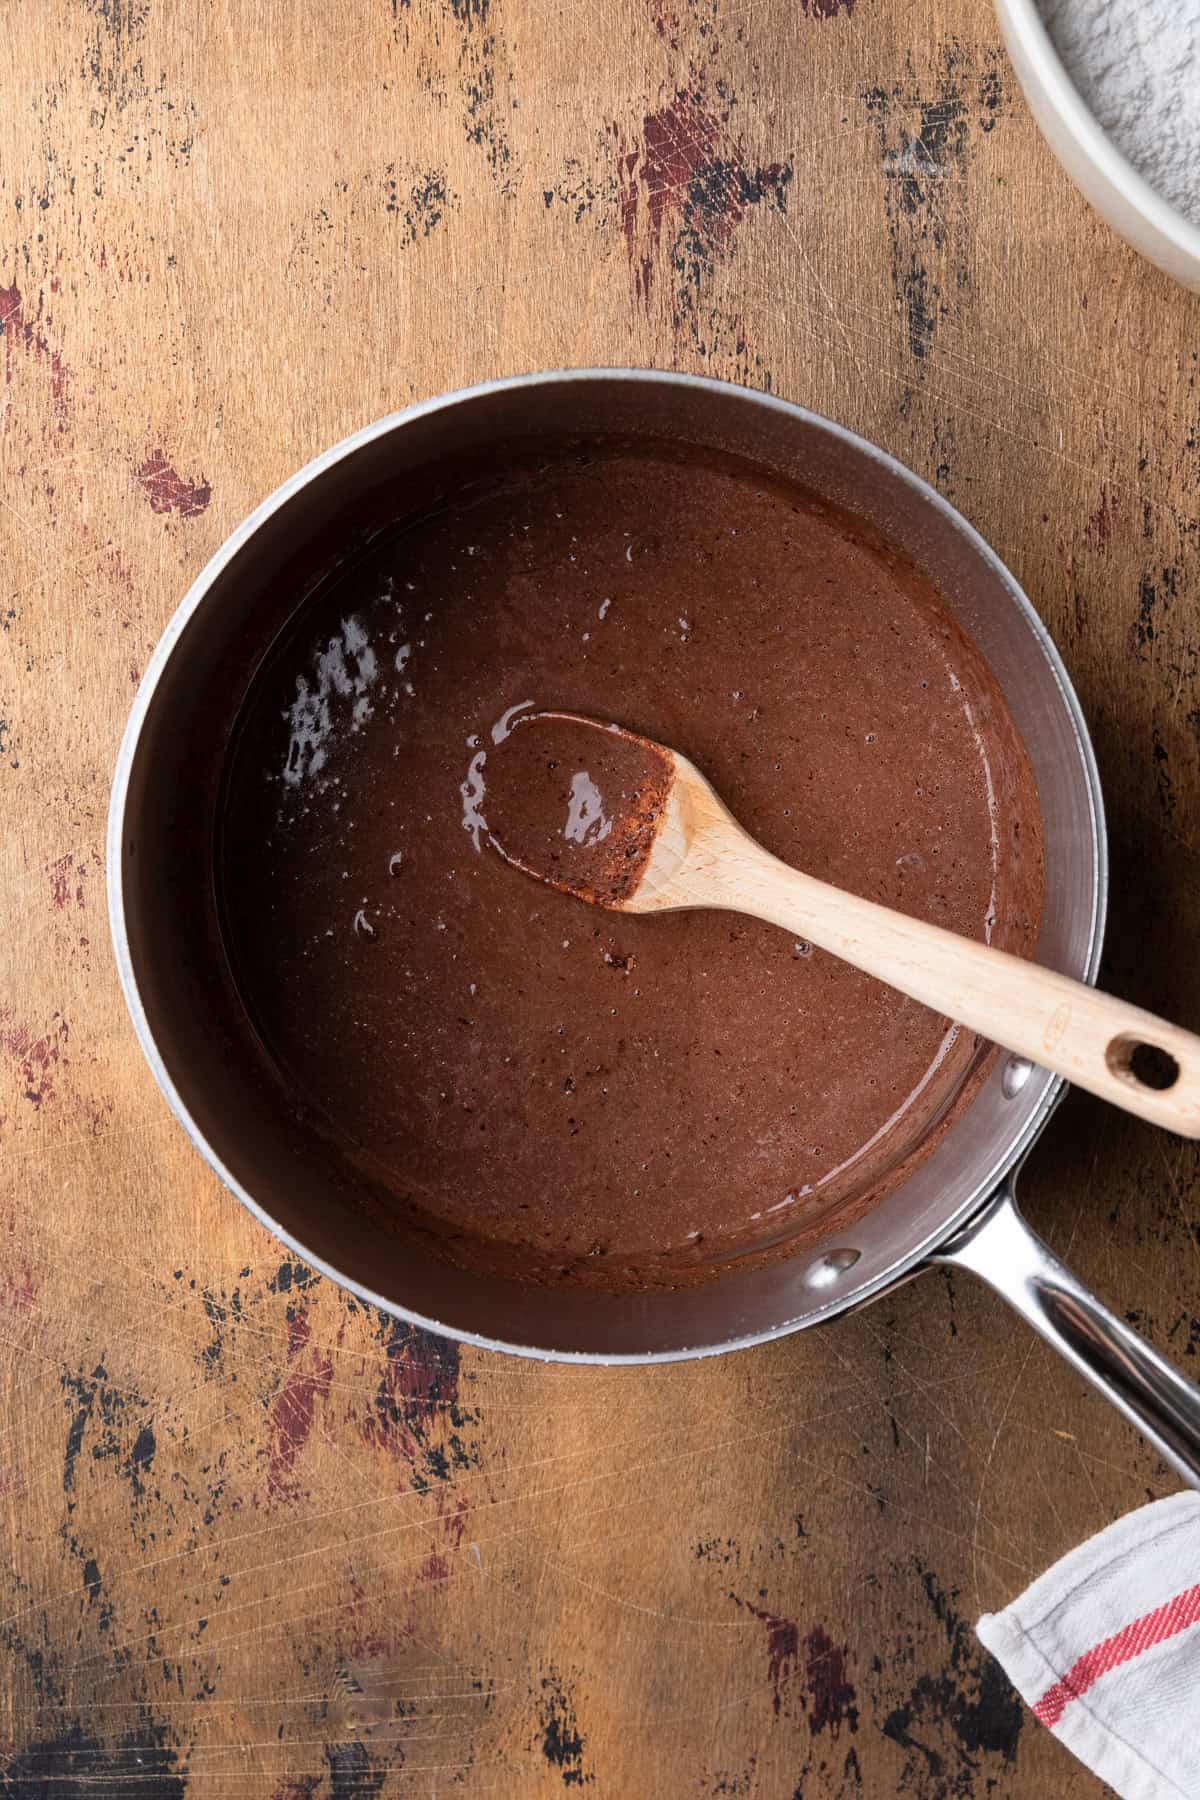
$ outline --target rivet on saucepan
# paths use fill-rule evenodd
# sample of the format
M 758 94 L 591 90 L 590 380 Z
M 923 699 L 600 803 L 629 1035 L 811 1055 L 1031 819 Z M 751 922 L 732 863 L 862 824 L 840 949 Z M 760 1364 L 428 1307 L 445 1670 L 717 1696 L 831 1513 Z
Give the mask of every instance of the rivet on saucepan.
M 1008 1099 L 1016 1098 L 1026 1084 L 1035 1066 L 1028 1060 L 1014 1055 L 1009 1057 L 1003 1067 L 1001 1078 L 1002 1091 Z
M 861 1256 L 861 1251 L 851 1248 L 841 1248 L 828 1253 L 810 1266 L 805 1275 L 806 1284 L 811 1287 L 821 1289 L 832 1287 L 848 1271 L 857 1263 Z

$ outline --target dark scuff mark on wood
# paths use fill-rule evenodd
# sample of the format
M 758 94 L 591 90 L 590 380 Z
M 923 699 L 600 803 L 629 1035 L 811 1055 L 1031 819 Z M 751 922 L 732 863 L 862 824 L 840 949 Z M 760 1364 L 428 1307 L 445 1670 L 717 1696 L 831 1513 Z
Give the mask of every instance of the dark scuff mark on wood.
M 334 276 L 350 256 L 347 246 L 352 228 L 377 232 L 380 204 L 392 230 L 387 241 L 392 248 L 406 252 L 430 238 L 459 206 L 459 196 L 450 186 L 445 170 L 434 166 L 421 167 L 395 161 L 353 183 L 339 179 L 326 191 L 322 203 L 311 212 L 296 233 L 287 258 L 287 271 L 312 284 L 325 309 L 335 310 Z
M 451 1483 L 456 1471 L 478 1466 L 478 1450 L 463 1435 L 467 1426 L 476 1422 L 476 1414 L 463 1408 L 459 1402 L 460 1352 L 457 1343 L 385 1315 L 379 1329 L 386 1353 L 371 1412 L 361 1428 L 368 1444 L 386 1451 L 407 1468 L 409 1484 L 418 1491 L 430 1491 L 434 1483 Z
M 56 1735 L 42 1738 L 14 1754 L 0 1770 L 0 1800 L 31 1800 L 34 1795 L 136 1795 L 141 1800 L 185 1800 L 188 1779 L 176 1747 L 169 1742 L 168 1727 L 143 1708 L 132 1728 L 114 1743 L 107 1745 L 77 1719 Z
M 752 1754 L 742 1770 L 722 1769 L 709 1772 L 712 1783 L 710 1791 L 713 1796 L 753 1796 L 758 1785 L 758 1757 Z
M 509 198 L 516 190 L 517 171 L 510 136 L 511 121 L 519 106 L 506 38 L 501 31 L 489 29 L 489 0 L 448 0 L 449 12 L 458 41 L 457 68 L 452 75 L 462 107 L 462 126 L 467 142 L 484 153 L 493 184 L 500 195 Z M 428 69 L 424 83 L 430 91 L 435 91 Z
M 149 1473 L 155 1455 L 156 1441 L 152 1426 L 148 1423 L 142 1427 L 126 1462 L 126 1471 L 133 1487 L 135 1498 L 141 1498 L 145 1491 L 145 1480 Z
M 857 1730 L 859 1716 L 856 1689 L 848 1677 L 846 1665 L 848 1646 L 836 1644 L 825 1627 L 818 1621 L 804 1635 L 796 1618 L 776 1613 L 730 1593 L 733 1602 L 763 1624 L 767 1635 L 768 1678 L 771 1684 L 773 1711 L 777 1718 L 790 1710 L 789 1689 L 794 1675 L 801 1674 L 803 1683 L 800 1699 L 812 1735 L 828 1730 L 837 1739 L 844 1724 L 852 1734 Z
M 0 1265 L 0 1310 L 16 1315 L 31 1313 L 36 1306 L 39 1289 L 39 1283 L 29 1262 L 12 1256 L 11 1252 Z
M 498 40 L 494 33 L 476 43 L 469 39 L 463 48 L 460 91 L 464 106 L 463 123 L 467 142 L 484 151 L 492 175 L 501 194 L 508 195 L 515 191 L 512 176 L 513 155 L 509 134 L 509 120 L 516 105 L 514 94 L 504 91 L 512 86 L 511 74 L 499 74 L 504 86 L 498 92 Z
M 979 84 L 980 126 L 984 132 L 990 132 L 994 127 L 1001 113 L 1004 99 L 1004 89 L 999 70 L 994 68 L 985 72 Z
M 312 1333 L 305 1307 L 289 1305 L 287 1312 L 287 1373 L 270 1407 L 267 1486 L 268 1496 L 275 1500 L 295 1499 L 299 1491 L 292 1472 L 313 1428 L 317 1401 L 329 1393 L 333 1375 L 332 1359 L 311 1342 Z
M 101 1591 L 102 1581 L 98 1563 L 94 1557 L 89 1557 L 84 1561 L 83 1576 L 83 1585 L 89 1606 L 98 1600 Z
M 329 1800 L 376 1800 L 389 1773 L 389 1762 L 378 1764 L 373 1762 L 362 1742 L 327 1744 L 324 1753 L 329 1769 Z M 397 1749 L 394 1760 L 403 1761 L 403 1753 Z
M 62 1486 L 69 1497 L 75 1488 L 79 1462 L 86 1443 L 93 1461 L 113 1461 L 129 1479 L 135 1502 L 142 1497 L 155 1446 L 154 1434 L 147 1422 L 140 1423 L 134 1444 L 127 1449 L 129 1426 L 127 1408 L 144 1409 L 147 1403 L 139 1396 L 113 1384 L 103 1360 L 86 1372 L 66 1370 L 60 1375 L 60 1386 L 70 1415 L 64 1449 Z M 68 1513 L 74 1509 L 74 1501 L 68 1500 Z
M 76 884 L 74 880 L 74 858 L 72 853 L 66 853 L 62 856 L 51 860 L 47 867 L 52 909 L 61 911 L 67 907 L 73 888 L 76 903 L 81 909 L 85 904 L 82 882 Z
M 11 1015 L 0 1006 L 0 1048 L 16 1066 L 22 1097 L 36 1110 L 40 1110 L 44 1103 L 54 1098 L 59 1072 L 70 1062 L 65 1050 L 70 1036 L 69 1022 L 56 1011 L 48 1029 L 39 1035 L 26 1024 L 12 1020 Z
M 18 351 L 48 371 L 56 428 L 62 431 L 71 415 L 70 373 L 59 351 L 52 348 L 46 332 L 53 323 L 52 315 L 45 311 L 44 295 L 39 294 L 36 306 L 31 309 L 27 306 L 20 287 L 15 280 L 9 287 L 0 287 L 0 338 L 3 344 L 5 386 L 11 385 Z
M 835 18 L 840 14 L 847 17 L 853 14 L 855 0 L 800 0 L 801 10 L 805 15 L 820 20 L 829 20 Z
M 924 1674 L 916 1680 L 907 1699 L 888 1714 L 883 1724 L 883 1734 L 910 1754 L 899 1784 L 901 1791 L 934 1781 L 943 1800 L 972 1800 L 985 1780 L 990 1789 L 998 1758 L 1007 1767 L 1015 1763 L 1024 1720 L 1023 1704 L 996 1661 L 976 1645 L 971 1627 L 957 1612 L 957 1591 L 943 1592 L 930 1570 L 920 1573 L 926 1600 L 945 1634 L 946 1660 L 942 1674 Z M 944 1751 L 947 1724 L 955 1737 L 949 1757 Z
M 84 75 L 102 101 L 113 104 L 118 112 L 123 110 L 137 88 L 145 87 L 143 63 L 136 53 L 137 39 L 150 13 L 149 0 L 82 0 L 95 25 L 88 39 L 84 61 Z
M 567 157 L 555 184 L 542 190 L 543 205 L 549 210 L 557 204 L 565 208 L 573 226 L 588 220 L 598 229 L 611 227 L 618 202 L 618 186 L 615 170 L 597 174 L 590 171 L 579 157 Z
M 1169 826 L 1173 825 L 1176 816 L 1177 798 L 1170 763 L 1170 754 L 1157 729 L 1152 732 L 1152 762 L 1156 794 L 1163 817 Z
M 81 1610 L 86 1615 L 94 1618 L 97 1631 L 101 1634 L 107 1634 L 111 1628 L 114 1614 L 114 1607 L 103 1595 L 103 1581 L 98 1560 L 89 1548 L 81 1545 L 77 1538 L 64 1526 L 58 1534 L 70 1557 L 80 1566 L 85 1599 Z
M 877 86 L 863 93 L 863 101 L 875 126 L 880 156 L 893 285 L 911 356 L 920 363 L 928 356 L 940 323 L 951 313 L 955 294 L 971 286 L 970 243 L 965 221 L 973 129 L 990 132 L 1003 114 L 1006 93 L 997 52 L 984 51 L 985 66 L 979 70 L 955 38 L 941 45 L 932 94 L 910 65 L 906 79 L 889 87 Z
M 665 235 L 673 234 L 668 260 L 676 276 L 676 327 L 682 325 L 684 313 L 696 313 L 702 288 L 720 258 L 725 257 L 747 209 L 764 203 L 783 214 L 793 173 L 791 161 L 760 163 L 749 160 L 741 141 L 730 133 L 731 102 L 713 111 L 701 90 L 679 90 L 668 103 L 643 117 L 639 143 L 629 148 L 617 132 L 620 217 L 635 296 L 648 305 Z
M 267 1285 L 270 1292 L 276 1294 L 287 1294 L 293 1291 L 305 1291 L 317 1285 L 324 1279 L 319 1272 L 313 1270 L 297 1259 L 285 1258 Z
M 395 165 L 389 164 L 384 172 L 385 210 L 397 219 L 402 229 L 403 240 L 414 244 L 419 237 L 427 238 L 442 220 L 451 202 L 445 171 L 429 170 L 417 175 L 409 182 L 396 174 Z
M 953 459 L 957 446 L 957 436 L 955 426 L 950 418 L 934 425 L 931 460 L 934 468 L 934 482 L 940 492 L 950 499 L 956 490 L 953 478 Z
M 694 1553 L 697 1560 L 716 1562 L 725 1566 L 740 1566 L 741 1558 L 740 1548 L 733 1538 L 714 1537 L 701 1540 L 694 1545 Z
M 149 452 L 134 472 L 153 512 L 164 515 L 173 513 L 184 519 L 198 516 L 206 510 L 212 498 L 212 487 L 202 476 L 192 481 L 180 476 L 170 462 L 163 448 L 159 447 Z
M 819 1622 L 811 1628 L 804 1638 L 805 1666 L 804 1670 L 809 1728 L 813 1736 L 827 1729 L 835 1739 L 844 1725 L 848 1725 L 851 1734 L 858 1729 L 857 1693 L 846 1672 L 847 1645 L 838 1646 Z
M 87 877 L 103 867 L 103 859 L 97 850 L 90 854 L 67 852 L 44 865 L 49 884 L 51 910 L 58 912 L 67 911 L 72 905 L 79 910 L 86 910 Z
M 1178 1315 L 1166 1333 L 1167 1341 L 1174 1345 L 1177 1352 L 1188 1357 L 1195 1357 L 1200 1351 L 1200 1318 L 1185 1312 Z M 1186 1337 L 1180 1338 L 1182 1333 L 1186 1333 Z
M 1158 569 L 1145 572 L 1139 581 L 1137 614 L 1130 627 L 1130 641 L 1133 652 L 1141 660 L 1146 660 L 1152 653 L 1156 635 L 1178 594 L 1178 569 L 1173 566 L 1163 566 Z
M 452 88 L 461 107 L 461 124 L 467 143 L 484 153 L 492 184 L 502 197 L 511 197 L 516 191 L 518 173 L 510 133 L 519 104 L 508 41 L 502 30 L 491 28 L 489 0 L 429 0 L 425 19 L 416 25 L 409 0 L 392 6 L 393 36 L 414 54 L 415 84 L 439 103 L 445 103 Z
M 738 1600 L 737 1604 L 744 1605 L 746 1610 L 765 1625 L 767 1633 L 768 1674 L 773 1692 L 772 1699 L 775 1716 L 780 1716 L 783 1705 L 784 1692 L 797 1661 L 799 1650 L 799 1627 L 794 1619 L 774 1614 L 750 1603 Z
M 1114 530 L 1118 506 L 1117 496 L 1104 484 L 1101 489 L 1099 504 L 1089 517 L 1085 529 L 1085 535 L 1089 543 L 1096 549 L 1104 553 L 1108 551 Z
M 237 1328 L 244 1316 L 244 1306 L 240 1286 L 228 1293 L 223 1289 L 215 1293 L 206 1286 L 199 1289 L 200 1300 L 212 1331 L 211 1341 L 199 1351 L 199 1358 L 207 1376 L 223 1373 L 226 1335 L 228 1330 Z M 176 1270 L 174 1279 L 183 1280 L 183 1270 Z M 196 1290 L 197 1285 L 194 1279 L 189 1283 L 192 1290 Z
M 579 1729 L 574 1702 L 563 1680 L 552 1670 L 542 1681 L 542 1698 L 540 1712 L 540 1748 L 548 1764 L 558 1771 L 564 1787 L 588 1785 L 595 1778 L 585 1768 L 583 1759 L 586 1739 Z
M 60 1710 L 66 1708 L 68 1687 L 62 1650 L 56 1648 L 47 1610 L 34 1611 L 24 1607 L 11 1617 L 0 1621 L 0 1644 L 11 1659 L 22 1664 L 28 1680 L 28 1692 L 39 1707 Z M 27 1601 L 32 1598 L 29 1584 L 16 1579 L 13 1591 Z M 14 1746 L 0 1744 L 0 1781 L 4 1773 L 4 1750 Z M 41 1642 L 33 1642 L 27 1633 L 40 1633 Z

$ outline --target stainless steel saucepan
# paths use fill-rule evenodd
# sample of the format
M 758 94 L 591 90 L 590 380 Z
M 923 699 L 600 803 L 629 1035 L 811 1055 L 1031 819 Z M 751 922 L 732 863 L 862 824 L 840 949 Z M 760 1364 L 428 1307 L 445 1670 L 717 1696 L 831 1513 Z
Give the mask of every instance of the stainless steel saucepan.
M 427 471 L 463 449 L 495 450 L 498 468 L 511 439 L 583 433 L 640 434 L 751 457 L 864 518 L 924 569 L 988 659 L 1031 756 L 1041 797 L 1046 842 L 1046 896 L 1038 958 L 1088 982 L 1096 977 L 1105 911 L 1106 853 L 1101 794 L 1086 725 L 1057 651 L 1017 583 L 969 525 L 937 493 L 881 451 L 828 421 L 772 397 L 697 377 L 638 371 L 579 370 L 494 382 L 411 407 L 347 438 L 288 481 L 239 527 L 200 575 L 166 629 L 139 690 L 117 765 L 108 835 L 109 902 L 120 980 L 144 1052 L 169 1103 L 201 1153 L 256 1217 L 304 1258 L 369 1302 L 415 1323 L 487 1348 L 595 1363 L 664 1361 L 736 1349 L 833 1318 L 936 1262 L 968 1267 L 999 1291 L 1130 1419 L 1189 1482 L 1200 1486 L 1200 1393 L 1069 1274 L 1022 1220 L 1013 1197 L 1016 1173 L 1062 1092 L 1063 1082 L 1042 1069 L 1004 1057 L 919 1170 L 848 1230 L 769 1267 L 731 1272 L 704 1287 L 621 1296 L 556 1291 L 461 1271 L 420 1246 L 399 1247 L 373 1226 L 348 1177 L 267 1077 L 223 967 L 211 859 L 225 744 L 253 672 L 306 589 L 373 533 L 388 508 L 396 518 Z

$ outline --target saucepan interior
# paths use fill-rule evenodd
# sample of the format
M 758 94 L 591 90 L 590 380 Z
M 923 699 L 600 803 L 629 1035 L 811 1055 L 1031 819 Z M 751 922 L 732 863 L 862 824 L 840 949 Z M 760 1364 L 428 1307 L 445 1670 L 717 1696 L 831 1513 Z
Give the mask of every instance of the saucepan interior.
M 733 1347 L 799 1327 L 866 1298 L 910 1269 L 981 1202 L 1034 1138 L 1060 1085 L 1044 1071 L 1018 1069 L 1003 1058 L 919 1170 L 844 1234 L 770 1266 L 731 1272 L 704 1287 L 617 1296 L 546 1289 L 458 1270 L 421 1243 L 395 1243 L 373 1226 L 329 1151 L 269 1078 L 228 982 L 220 978 L 221 939 L 212 879 L 212 844 L 226 748 L 243 695 L 298 598 L 380 527 L 381 494 L 421 493 L 429 471 L 466 450 L 497 456 L 512 439 L 584 433 L 642 435 L 747 457 L 859 515 L 916 561 L 986 656 L 1024 739 L 1037 778 L 1045 833 L 1047 887 L 1038 959 L 1089 980 L 1098 960 L 1105 880 L 1101 801 L 1087 734 L 1065 672 L 1037 617 L 1005 569 L 953 509 L 891 458 L 824 419 L 760 394 L 697 378 L 630 371 L 578 371 L 492 383 L 413 408 L 368 428 L 308 466 L 246 521 L 204 571 L 170 623 L 141 688 L 121 752 L 110 820 L 110 901 L 121 977 L 144 1050 L 169 1101 L 203 1155 L 257 1216 L 301 1255 L 376 1304 L 446 1333 L 524 1353 L 605 1361 L 680 1357 Z

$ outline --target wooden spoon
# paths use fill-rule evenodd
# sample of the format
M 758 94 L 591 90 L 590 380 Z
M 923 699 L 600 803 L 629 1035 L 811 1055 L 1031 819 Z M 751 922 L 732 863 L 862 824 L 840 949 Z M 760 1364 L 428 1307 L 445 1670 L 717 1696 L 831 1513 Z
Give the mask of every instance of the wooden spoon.
M 1200 1037 L 1057 972 L 840 890 L 779 861 L 745 833 L 695 766 L 683 755 L 619 727 L 563 712 L 531 712 L 514 727 L 496 798 L 486 802 L 488 839 L 503 856 L 526 872 L 593 904 L 632 914 L 715 907 L 756 916 L 821 947 L 962 1025 L 1146 1120 L 1193 1138 L 1200 1137 Z M 567 826 L 561 825 L 564 772 L 575 767 Z M 554 775 L 554 806 L 543 791 L 547 769 Z

